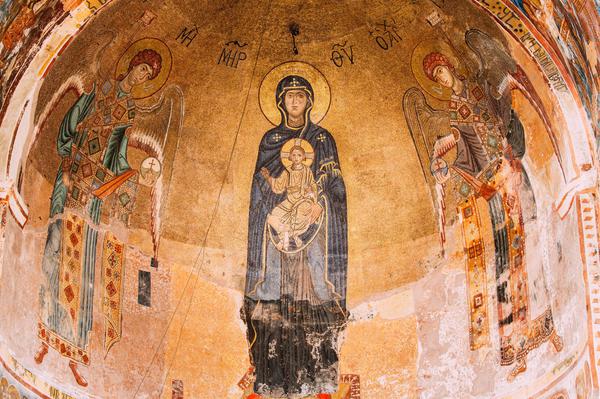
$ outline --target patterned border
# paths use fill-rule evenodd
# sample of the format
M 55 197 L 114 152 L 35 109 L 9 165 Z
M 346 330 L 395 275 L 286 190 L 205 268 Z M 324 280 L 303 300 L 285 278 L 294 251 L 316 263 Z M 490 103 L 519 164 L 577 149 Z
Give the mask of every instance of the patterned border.
M 505 1 L 487 0 L 470 0 L 474 3 L 485 9 L 488 13 L 492 14 L 505 29 L 520 42 L 527 51 L 537 63 L 552 86 L 557 91 L 564 92 L 568 91 L 568 87 L 563 75 L 567 75 L 554 60 L 551 55 L 536 37 L 535 33 L 530 31 L 520 16 L 507 5 Z
M 82 364 L 89 365 L 90 363 L 89 353 L 85 350 L 76 346 L 57 335 L 40 322 L 38 325 L 38 337 L 49 346 L 56 350 L 63 356 Z
M 580 246 L 582 255 L 584 271 L 584 278 L 586 293 L 586 305 L 588 316 L 588 330 L 592 377 L 594 387 L 598 389 L 598 383 L 600 350 L 600 267 L 598 217 L 598 205 L 593 194 L 589 193 L 583 193 L 578 195 L 577 200 L 577 208 L 579 220 L 579 230 Z
M 458 212 L 462 220 L 462 227 L 464 243 L 464 249 L 466 257 L 467 297 L 469 302 L 470 316 L 469 335 L 471 351 L 489 345 L 490 339 L 488 307 L 487 282 L 485 254 L 484 244 L 480 226 L 481 226 L 480 216 L 475 197 L 471 195 L 467 200 L 458 205 Z

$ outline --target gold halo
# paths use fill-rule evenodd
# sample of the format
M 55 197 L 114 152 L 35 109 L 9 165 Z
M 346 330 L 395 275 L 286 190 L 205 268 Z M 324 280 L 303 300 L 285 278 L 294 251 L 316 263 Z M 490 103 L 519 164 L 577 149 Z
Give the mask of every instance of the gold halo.
M 172 63 L 172 58 L 170 49 L 165 43 L 158 39 L 154 38 L 143 38 L 133 43 L 123 54 L 117 64 L 115 72 L 115 79 L 122 74 L 126 74 L 131 60 L 137 53 L 145 49 L 151 49 L 157 52 L 161 57 L 161 69 L 158 75 L 154 78 L 132 88 L 131 94 L 134 99 L 140 99 L 148 97 L 160 90 L 167 80 L 171 71 Z
M 281 160 L 283 164 L 286 169 L 290 168 L 292 163 L 289 159 L 290 149 L 295 146 L 299 146 L 303 148 L 305 152 L 306 158 L 302 163 L 309 168 L 312 164 L 314 159 L 314 150 L 310 143 L 303 139 L 295 138 L 297 139 L 292 139 L 283 144 L 280 154 Z
M 446 42 L 438 40 L 429 39 L 421 42 L 414 48 L 411 60 L 411 68 L 414 76 L 419 84 L 427 93 L 436 98 L 443 100 L 449 100 L 452 94 L 452 90 L 440 84 L 429 79 L 425 73 L 423 66 L 423 60 L 430 52 L 438 52 L 446 55 L 455 68 L 455 74 L 466 76 L 464 66 L 459 60 L 450 45 Z
M 314 93 L 314 103 L 311 112 L 311 121 L 318 124 L 325 116 L 329 110 L 331 98 L 330 86 L 325 77 L 320 71 L 313 66 L 307 63 L 299 61 L 286 62 L 274 67 L 266 74 L 261 83 L 259 91 L 259 103 L 261 110 L 264 115 L 272 124 L 276 126 L 280 124 L 281 115 L 277 107 L 275 98 L 277 86 L 282 79 L 290 75 L 297 75 L 306 79 L 312 86 Z

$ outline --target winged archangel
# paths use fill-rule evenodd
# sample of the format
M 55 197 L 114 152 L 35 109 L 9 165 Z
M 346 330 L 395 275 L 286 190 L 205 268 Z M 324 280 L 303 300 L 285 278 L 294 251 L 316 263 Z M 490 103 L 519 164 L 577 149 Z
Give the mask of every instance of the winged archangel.
M 137 194 L 146 190 L 137 190 L 142 185 L 152 188 L 150 231 L 152 237 L 154 262 L 157 262 L 163 204 L 170 182 L 170 172 L 178 142 L 183 113 L 183 96 L 179 88 L 173 85 L 163 88 L 170 74 L 172 58 L 168 47 L 158 39 L 146 38 L 133 42 L 122 55 L 112 77 L 102 78 L 108 46 L 115 36 L 105 32 L 103 44 L 93 48 L 91 78 L 83 73 L 71 76 L 54 95 L 43 111 L 38 126 L 42 126 L 57 104 L 68 91 L 75 91 L 78 97 L 64 116 L 57 133 L 57 150 L 61 160 L 55 178 L 50 207 L 50 218 L 42 263 L 43 278 L 40 293 L 40 316 L 38 334 L 41 344 L 34 360 L 40 364 L 51 347 L 69 360 L 69 366 L 77 383 L 82 386 L 88 385 L 77 366 L 90 364 L 89 337 L 92 326 L 96 255 L 97 245 L 103 245 L 103 257 L 108 253 L 107 259 L 102 259 L 102 277 L 103 287 L 102 312 L 105 318 L 104 348 L 106 352 L 121 337 L 121 309 L 122 265 L 124 261 L 124 238 L 115 233 L 117 225 L 128 227 Z M 133 148 L 147 156 L 137 171 L 133 168 L 128 155 Z M 89 92 L 84 92 L 84 83 L 94 82 Z
M 536 91 L 522 69 L 514 61 L 501 44 L 479 30 L 472 29 L 465 33 L 465 42 L 477 58 L 479 70 L 469 78 L 465 77 L 466 66 L 458 62 L 454 48 L 449 42 L 422 42 L 413 53 L 412 67 L 415 77 L 427 94 L 444 102 L 445 109 L 435 109 L 428 104 L 425 93 L 415 87 L 408 90 L 403 98 L 404 111 L 425 177 L 431 188 L 437 215 L 442 252 L 446 241 L 446 226 L 458 220 L 462 228 L 465 248 L 470 318 L 469 336 L 472 351 L 489 344 L 488 297 L 485 251 L 479 204 L 487 203 L 494 241 L 492 268 L 495 272 L 500 343 L 500 363 L 506 366 L 515 364 L 508 376 L 509 381 L 525 370 L 528 352 L 549 340 L 557 351 L 562 350 L 562 341 L 555 329 L 550 302 L 540 262 L 527 262 L 525 255 L 526 224 L 536 223 L 536 206 L 532 186 L 522 160 L 526 152 L 524 128 L 512 106 L 512 91 L 520 90 L 536 111 L 548 132 L 552 133 L 550 120 Z M 457 209 L 457 215 L 448 215 L 451 208 Z M 543 283 L 529 285 L 529 280 Z

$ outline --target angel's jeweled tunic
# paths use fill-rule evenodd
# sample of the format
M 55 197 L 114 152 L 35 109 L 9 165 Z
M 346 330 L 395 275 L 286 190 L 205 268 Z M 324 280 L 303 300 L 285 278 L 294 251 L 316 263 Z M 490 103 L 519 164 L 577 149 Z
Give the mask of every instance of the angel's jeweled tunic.
M 494 184 L 501 162 L 520 161 L 525 152 L 525 142 L 523 128 L 508 99 L 502 98 L 495 100 L 491 95 L 487 86 L 465 81 L 461 94 L 453 94 L 448 104 L 451 129 L 458 131 L 457 157 L 452 167 L 464 178 L 465 173 L 494 188 L 495 193 L 487 199 L 494 237 L 496 283 L 497 287 L 497 307 L 502 365 L 508 365 L 525 358 L 529 352 L 551 337 L 554 332 L 554 325 L 552 313 L 547 296 L 547 290 L 540 265 L 525 261 L 524 221 L 536 216 L 524 217 L 521 205 L 514 213 L 512 203 L 516 201 L 523 203 L 526 198 L 533 195 L 525 169 L 520 166 L 520 172 L 524 183 L 516 194 Z M 465 179 L 459 187 L 460 194 L 465 198 L 474 195 L 474 190 Z M 477 336 L 477 320 L 470 334 L 472 339 Z M 509 146 L 505 149 L 501 143 L 505 137 Z M 528 206 L 536 208 L 533 199 Z M 473 304 L 477 298 L 469 298 Z M 469 253 L 469 258 L 474 258 L 473 253 Z M 535 209 L 527 211 L 535 214 Z
M 89 94 L 83 93 L 64 117 L 57 136 L 57 150 L 62 159 L 56 175 L 50 209 L 50 221 L 42 263 L 43 280 L 40 291 L 41 318 L 38 334 L 39 338 L 68 358 L 85 364 L 89 364 L 88 336 L 92 326 L 93 308 L 94 274 L 98 236 L 97 226 L 100 220 L 103 201 L 93 195 L 94 191 L 130 169 L 127 159 L 127 130 L 132 124 L 135 117 L 135 104 L 133 99 L 119 88 L 119 82 L 108 80 L 99 87 L 95 86 Z M 134 195 L 126 190 L 117 190 L 116 206 L 131 210 Z M 64 180 L 71 181 L 67 186 Z

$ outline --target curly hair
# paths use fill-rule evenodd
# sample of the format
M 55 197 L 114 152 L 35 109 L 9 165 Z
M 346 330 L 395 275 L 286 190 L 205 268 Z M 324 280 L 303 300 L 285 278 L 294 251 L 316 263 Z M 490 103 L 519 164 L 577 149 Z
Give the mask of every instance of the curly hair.
M 449 59 L 444 54 L 437 52 L 432 52 L 427 55 L 423 60 L 423 68 L 426 75 L 430 80 L 435 81 L 433 74 L 435 70 L 438 66 L 446 66 L 452 73 L 456 69 Z
M 306 157 L 306 152 L 303 147 L 302 147 L 299 145 L 294 145 L 289 151 L 289 156 L 287 157 L 291 159 L 291 154 L 294 152 L 292 151 L 298 150 L 301 152 L 304 157 Z
M 151 49 L 144 49 L 136 54 L 131 60 L 129 64 L 127 72 L 120 75 L 117 80 L 121 81 L 130 73 L 132 69 L 138 65 L 145 64 L 149 65 L 152 69 L 152 73 L 149 79 L 151 80 L 157 77 L 161 70 L 162 64 L 162 59 L 159 53 Z

